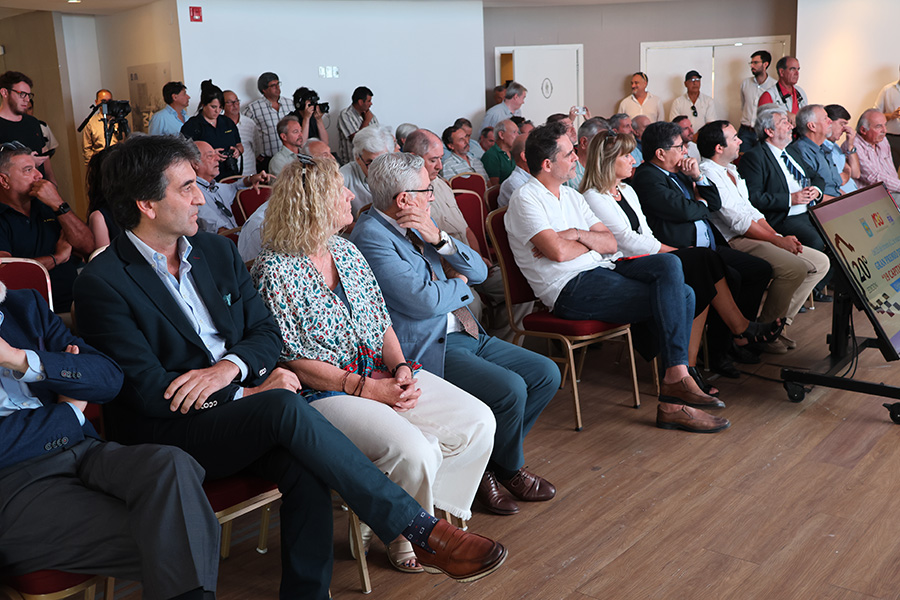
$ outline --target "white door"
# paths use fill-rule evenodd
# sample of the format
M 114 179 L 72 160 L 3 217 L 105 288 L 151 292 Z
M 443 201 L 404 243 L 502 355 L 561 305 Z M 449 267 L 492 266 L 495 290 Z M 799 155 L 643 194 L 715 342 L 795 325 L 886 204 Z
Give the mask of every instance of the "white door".
M 497 83 L 504 84 L 501 80 L 500 54 L 512 54 L 514 80 L 524 86 L 528 91 L 525 104 L 522 108 L 522 116 L 538 125 L 543 123 L 549 115 L 556 113 L 567 113 L 571 107 L 583 105 L 582 45 L 555 45 L 551 46 L 528 46 L 499 48 L 495 48 Z

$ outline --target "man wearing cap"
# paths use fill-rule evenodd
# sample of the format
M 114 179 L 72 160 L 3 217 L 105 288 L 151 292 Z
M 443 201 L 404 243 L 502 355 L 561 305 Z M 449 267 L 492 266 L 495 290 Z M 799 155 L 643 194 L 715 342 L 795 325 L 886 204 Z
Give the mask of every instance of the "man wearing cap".
M 257 88 L 264 96 L 247 105 L 242 112 L 256 123 L 260 133 L 261 146 L 258 150 L 259 154 L 256 158 L 258 170 L 266 170 L 269 161 L 280 148 L 282 144 L 276 128 L 279 121 L 293 111 L 293 105 L 291 99 L 281 96 L 281 83 L 276 73 L 266 72 L 258 77 Z
M 690 119 L 693 130 L 697 131 L 708 122 L 718 120 L 714 101 L 711 97 L 700 92 L 702 76 L 695 70 L 691 70 L 686 73 L 684 83 L 687 92 L 673 101 L 669 113 L 669 120 L 673 121 L 677 115 L 685 115 Z

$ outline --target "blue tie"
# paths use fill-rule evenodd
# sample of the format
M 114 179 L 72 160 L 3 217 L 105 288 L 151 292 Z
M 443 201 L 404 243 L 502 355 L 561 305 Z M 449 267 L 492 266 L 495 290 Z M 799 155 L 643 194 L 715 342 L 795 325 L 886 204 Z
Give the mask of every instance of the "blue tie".
M 781 159 L 785 164 L 789 173 L 793 176 L 797 183 L 800 184 L 805 174 L 800 171 L 794 164 L 790 159 L 788 155 L 784 149 L 781 154 Z

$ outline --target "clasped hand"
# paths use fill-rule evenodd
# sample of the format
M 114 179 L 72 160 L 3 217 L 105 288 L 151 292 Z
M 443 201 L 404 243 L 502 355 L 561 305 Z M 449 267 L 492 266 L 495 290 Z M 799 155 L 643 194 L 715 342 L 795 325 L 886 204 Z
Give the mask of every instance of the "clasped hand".
M 366 396 L 390 406 L 397 412 L 404 412 L 415 407 L 422 391 L 416 386 L 417 380 L 413 377 L 411 369 L 406 365 L 401 365 L 394 377 L 387 379 L 370 379 L 366 388 Z

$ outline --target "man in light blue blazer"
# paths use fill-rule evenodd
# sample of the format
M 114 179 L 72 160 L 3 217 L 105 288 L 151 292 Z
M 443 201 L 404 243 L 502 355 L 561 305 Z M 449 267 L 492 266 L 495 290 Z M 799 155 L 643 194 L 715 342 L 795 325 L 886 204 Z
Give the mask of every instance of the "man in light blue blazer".
M 427 369 L 482 400 L 494 412 L 497 424 L 493 453 L 476 498 L 491 512 L 507 515 L 520 511 L 515 499 L 501 489 L 500 483 L 519 500 L 532 501 L 550 500 L 556 493 L 552 484 L 525 469 L 522 441 L 560 385 L 560 369 L 549 359 L 486 334 L 467 307 L 473 298 L 469 285 L 481 283 L 487 276 L 486 265 L 477 252 L 439 229 L 430 217 L 429 203 L 433 198 L 433 188 L 423 158 L 405 152 L 379 156 L 369 168 L 369 183 L 373 197 L 373 207 L 361 216 L 350 237 L 367 259 L 376 276 L 390 312 L 394 328 L 407 358 L 421 363 Z

